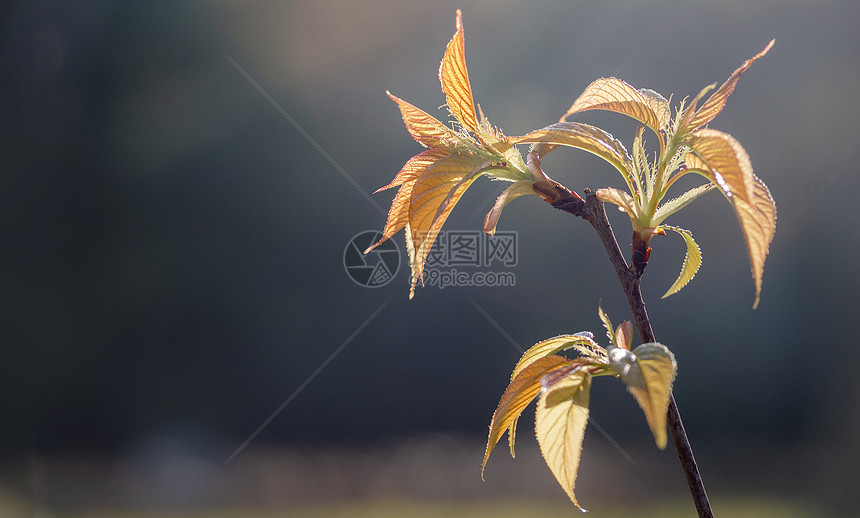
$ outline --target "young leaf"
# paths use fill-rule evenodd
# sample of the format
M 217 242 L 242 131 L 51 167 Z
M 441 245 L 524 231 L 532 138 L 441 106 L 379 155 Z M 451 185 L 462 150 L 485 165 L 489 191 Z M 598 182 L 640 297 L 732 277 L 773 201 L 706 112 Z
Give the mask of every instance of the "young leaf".
M 702 261 L 701 251 L 694 239 L 693 239 L 690 231 L 681 228 L 665 225 L 657 227 L 664 230 L 670 230 L 677 233 L 684 239 L 687 249 L 686 255 L 679 276 L 673 284 L 661 298 L 665 298 L 681 290 L 696 274 L 701 265 Z
M 517 416 L 509 425 L 507 429 L 508 435 L 508 439 L 510 454 L 512 458 L 515 458 L 515 446 L 516 432 L 519 416 Z M 484 463 L 485 465 L 486 461 L 485 459 Z
M 390 183 L 376 190 L 374 194 L 402 184 L 411 182 L 418 178 L 427 168 L 438 160 L 446 157 L 456 152 L 446 146 L 437 148 L 427 149 L 409 159 Z
M 703 185 L 696 187 L 669 201 L 660 206 L 656 211 L 652 220 L 656 224 L 660 224 L 668 217 L 684 208 L 701 196 L 715 188 L 717 184 L 709 182 Z
M 748 155 L 740 143 L 730 135 L 716 130 L 705 128 L 694 132 L 687 140 L 693 154 L 702 160 L 708 166 L 706 170 L 707 176 L 721 188 L 727 197 L 737 196 L 747 202 L 752 195 L 754 175 L 752 165 Z M 702 167 L 688 152 L 686 160 L 689 167 L 697 166 Z
M 555 355 L 551 355 L 536 359 L 518 373 L 512 380 L 503 394 L 491 420 L 487 446 L 482 465 L 482 475 L 488 459 L 492 451 L 506 429 L 511 428 L 511 433 L 515 433 L 516 421 L 522 412 L 541 390 L 541 379 L 549 372 L 571 362 L 567 358 Z M 513 457 L 513 438 L 510 438 L 510 444 Z
M 453 145 L 457 143 L 462 138 L 454 134 L 452 130 L 433 117 L 422 110 L 386 91 L 387 95 L 398 104 L 405 124 L 407 129 L 414 139 L 423 146 L 430 148 Z
M 643 195 L 643 184 L 645 185 L 647 194 L 653 192 L 654 181 L 655 177 L 649 164 L 645 153 L 643 136 L 645 127 L 641 125 L 636 132 L 632 148 L 632 156 L 637 189 L 640 197 Z
M 569 369 L 562 368 L 559 373 L 568 374 L 559 378 L 554 372 L 547 376 L 546 386 L 537 404 L 535 429 L 542 455 L 556 479 L 574 504 L 585 512 L 576 499 L 574 492 L 585 429 L 588 421 L 591 375 L 580 370 L 565 372 Z
M 657 92 L 649 89 L 638 89 L 639 93 L 643 96 L 650 107 L 655 114 L 660 125 L 660 128 L 666 131 L 670 127 L 671 121 L 671 110 L 669 105 L 669 101 Z
M 617 328 L 615 332 L 615 343 L 620 349 L 630 350 L 632 342 L 633 330 L 633 325 L 631 321 L 623 321 Z
M 675 124 L 676 126 L 676 133 L 682 133 L 689 130 L 693 130 L 698 128 L 689 125 L 690 120 L 694 117 L 699 101 L 706 95 L 716 87 L 716 82 L 703 88 L 692 100 L 688 106 L 684 109 L 684 101 L 681 102 L 680 112 L 680 116 L 676 118 Z
M 594 341 L 592 337 L 580 334 L 562 335 L 547 339 L 537 343 L 528 349 L 523 355 L 516 365 L 511 376 L 511 380 L 515 377 L 523 370 L 538 359 L 549 355 L 553 355 L 567 349 L 574 348 L 585 356 L 600 361 L 605 355 L 605 351 Z
M 667 441 L 666 426 L 667 413 L 669 398 L 677 367 L 674 356 L 666 347 L 658 343 L 645 343 L 633 350 L 635 360 L 625 374 L 621 376 L 628 389 L 637 401 L 644 413 L 657 445 L 660 449 L 664 449 Z
M 768 188 L 760 179 L 754 176 L 754 191 L 749 203 L 740 199 L 734 199 L 734 208 L 742 229 L 747 246 L 756 293 L 753 308 L 757 307 L 760 297 L 764 263 L 775 232 L 776 216 L 776 206 Z
M 599 304 L 598 311 L 599 316 L 606 330 L 607 337 L 608 337 L 613 347 L 617 347 L 617 344 L 615 342 L 615 335 L 613 326 L 607 314 L 603 311 L 601 306 Z
M 483 229 L 485 233 L 491 236 L 495 234 L 495 230 L 502 211 L 509 202 L 518 197 L 525 195 L 532 195 L 536 194 L 532 186 L 532 182 L 520 181 L 514 183 L 504 190 L 501 195 L 497 198 L 493 208 L 485 216 Z
M 695 114 L 687 123 L 687 127 L 696 128 L 703 126 L 715 118 L 722 110 L 741 76 L 754 62 L 765 55 L 773 46 L 775 40 L 771 40 L 765 48 L 757 54 L 743 63 L 709 98 L 695 113 Z
M 606 350 L 597 344 L 593 339 L 593 335 L 588 331 L 571 335 L 562 335 L 538 342 L 526 351 L 516 365 L 511 376 L 512 381 L 522 371 L 539 359 L 569 349 L 574 349 L 584 357 L 595 363 L 606 363 L 607 359 Z M 514 446 L 517 420 L 513 420 L 508 426 L 508 437 L 512 458 L 514 455 Z
M 377 190 L 377 192 L 399 185 L 401 185 L 389 209 L 388 216 L 382 237 L 363 252 L 366 254 L 391 237 L 401 229 L 405 227 L 409 221 L 409 206 L 411 201 L 413 186 L 418 177 L 422 174 L 432 165 L 441 159 L 451 155 L 452 151 L 447 148 L 435 148 L 426 150 L 411 158 L 403 167 L 391 183 Z
M 766 185 L 754 175 L 752 183 L 753 189 L 749 201 L 745 201 L 739 196 L 726 196 L 734 208 L 743 232 L 748 251 L 753 279 L 755 284 L 756 294 L 753 309 L 759 304 L 764 263 L 775 232 L 776 214 L 776 206 Z M 688 154 L 686 160 L 690 167 L 700 170 L 707 169 L 708 165 L 694 155 Z
M 442 89 L 446 97 L 448 107 L 454 117 L 467 129 L 477 134 L 479 133 L 479 126 L 475 112 L 474 103 L 464 52 L 465 45 L 461 11 L 458 9 L 456 13 L 456 32 L 448 44 L 439 69 L 439 77 Z
M 482 163 L 482 158 L 474 155 L 453 154 L 434 163 L 413 183 L 408 218 L 412 242 L 409 248 L 412 271 L 410 298 L 414 297 L 414 289 L 423 272 L 424 263 L 441 228 L 453 208 L 468 188 L 478 177 L 486 166 L 486 162 Z
M 632 196 L 626 192 L 615 188 L 607 187 L 596 190 L 596 195 L 601 201 L 611 203 L 618 206 L 619 210 L 625 212 L 633 219 L 637 218 L 636 203 Z
M 560 120 L 563 123 L 569 116 L 578 112 L 597 109 L 611 111 L 629 116 L 650 127 L 655 133 L 659 133 L 661 127 L 660 118 L 652 107 L 653 99 L 650 100 L 638 90 L 620 79 L 612 77 L 598 79 L 589 85 Z
M 518 137 L 509 137 L 512 144 L 536 143 L 545 145 L 538 149 L 538 154 L 541 158 L 560 145 L 577 148 L 592 153 L 608 162 L 621 172 L 627 180 L 632 170 L 631 158 L 623 144 L 608 133 L 591 125 L 577 122 L 560 122 Z

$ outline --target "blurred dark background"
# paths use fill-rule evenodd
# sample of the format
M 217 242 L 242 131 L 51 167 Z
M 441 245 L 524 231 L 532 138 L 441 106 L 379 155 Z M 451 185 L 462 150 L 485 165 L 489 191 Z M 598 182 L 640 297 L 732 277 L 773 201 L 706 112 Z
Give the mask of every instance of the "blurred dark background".
M 118 464 L 180 451 L 217 469 L 289 396 L 296 395 L 233 462 L 279 447 L 293 452 L 374 451 L 432 435 L 472 444 L 479 465 L 488 421 L 520 352 L 479 310 L 479 306 L 522 348 L 549 336 L 589 329 L 602 338 L 596 313 L 599 300 L 616 322 L 628 317 L 625 300 L 591 228 L 530 196 L 507 207 L 498 229 L 519 232 L 515 287 L 420 289 L 409 302 L 405 263 L 394 282 L 375 290 L 357 286 L 345 274 L 342 254 L 352 235 L 382 227 L 393 192 L 365 196 L 386 183 L 418 149 L 385 89 L 443 119 L 436 67 L 454 30 L 454 9 L 463 8 L 467 57 L 475 98 L 492 122 L 513 136 L 553 123 L 592 79 L 611 75 L 680 99 L 724 78 L 774 37 L 775 48 L 747 72 L 713 126 L 741 140 L 778 204 L 779 216 L 758 310 L 742 237 L 729 204 L 713 193 L 669 221 L 693 231 L 704 253 L 704 266 L 692 284 L 666 300 L 658 299 L 675 278 L 684 253 L 680 238 L 656 240 L 644 289 L 656 334 L 679 358 L 676 396 L 706 480 L 715 493 L 738 491 L 795 498 L 835 513 L 844 508 L 858 486 L 844 475 L 860 461 L 860 389 L 855 319 L 860 315 L 857 224 L 860 57 L 860 4 L 854 1 L 534 2 L 407 2 L 271 1 L 111 2 L 5 1 L 0 8 L 0 289 L 0 373 L 2 485 L 45 505 L 65 503 L 40 474 L 71 458 Z M 648 460 L 634 473 L 672 496 L 685 488 L 672 451 L 656 452 L 641 414 L 622 388 L 604 379 L 593 388 L 592 415 L 608 435 L 589 429 L 584 447 L 607 454 L 592 461 L 625 469 L 627 463 L 606 438 L 666 469 L 652 476 Z M 623 184 L 610 167 L 583 153 L 560 150 L 544 161 L 549 174 L 576 190 Z M 499 184 L 480 182 L 463 198 L 446 227 L 476 231 Z M 581 116 L 630 143 L 636 125 L 612 113 Z M 610 216 L 626 251 L 628 221 L 613 212 Z M 514 462 L 495 460 L 503 471 L 540 457 L 529 449 Z M 297 393 L 312 373 L 348 340 L 348 344 Z M 241 67 L 284 111 L 280 111 L 237 67 Z M 519 438 L 534 443 L 525 418 Z M 547 477 L 549 495 L 565 498 Z

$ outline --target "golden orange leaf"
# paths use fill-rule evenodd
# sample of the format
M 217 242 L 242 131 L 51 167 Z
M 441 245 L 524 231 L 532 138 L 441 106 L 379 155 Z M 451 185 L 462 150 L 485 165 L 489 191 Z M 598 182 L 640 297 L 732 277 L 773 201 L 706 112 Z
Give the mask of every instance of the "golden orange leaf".
M 550 374 L 544 382 L 546 386 L 541 395 L 536 408 L 536 434 L 542 455 L 551 471 L 568 496 L 575 505 L 584 511 L 577 501 L 574 492 L 585 429 L 588 421 L 591 375 L 581 371 L 567 372 L 563 367 L 556 371 L 565 376 Z
M 515 458 L 515 446 L 516 432 L 519 415 L 510 423 L 507 429 L 508 431 L 508 439 L 510 454 L 512 458 Z
M 567 112 L 561 118 L 559 122 L 563 122 L 572 114 L 584 111 L 596 109 L 610 111 L 626 115 L 633 118 L 650 127 L 656 132 L 660 131 L 661 125 L 660 118 L 652 107 L 653 99 L 649 99 L 632 86 L 617 78 L 611 77 L 598 79 L 590 84 L 576 100 Z
M 441 159 L 451 155 L 452 151 L 446 148 L 433 148 L 424 151 L 413 157 L 406 163 L 391 183 L 377 190 L 377 192 L 399 185 L 401 185 L 389 209 L 388 216 L 382 237 L 363 252 L 366 254 L 394 235 L 409 222 L 409 206 L 411 199 L 412 190 L 415 180 L 431 165 Z
M 475 110 L 474 103 L 465 57 L 464 49 L 465 45 L 461 11 L 458 9 L 456 13 L 456 32 L 448 44 L 439 69 L 439 77 L 442 89 L 445 94 L 449 109 L 456 119 L 467 129 L 473 132 L 478 132 L 479 126 Z
M 444 222 L 462 195 L 479 175 L 485 162 L 482 157 L 469 154 L 455 153 L 437 161 L 425 170 L 413 183 L 408 214 L 409 243 L 410 261 L 412 272 L 410 298 L 414 297 L 414 289 L 423 272 L 424 263 L 435 240 Z
M 754 173 L 748 154 L 739 142 L 729 134 L 711 129 L 705 128 L 693 132 L 686 140 L 695 156 L 688 153 L 685 159 L 687 166 L 693 169 L 702 170 L 701 162 L 696 160 L 695 154 L 706 164 L 705 170 L 706 176 L 719 186 L 725 195 L 730 198 L 736 196 L 747 202 L 752 197 Z
M 541 378 L 551 371 L 568 363 L 566 358 L 554 354 L 536 359 L 523 369 L 513 378 L 503 394 L 491 420 L 487 446 L 482 465 L 482 475 L 490 454 L 506 430 L 513 426 L 510 433 L 515 433 L 515 427 L 517 419 L 522 412 L 541 390 Z M 513 455 L 513 444 L 510 449 Z
M 606 351 L 596 343 L 590 334 L 575 334 L 561 335 L 538 342 L 525 351 L 513 370 L 511 376 L 512 380 L 521 372 L 537 360 L 543 357 L 555 354 L 566 349 L 574 349 L 585 357 L 595 359 L 599 362 L 605 361 Z M 516 419 L 508 427 L 510 449 L 512 457 L 514 456 L 514 447 L 516 427 Z
M 755 285 L 756 292 L 754 308 L 759 304 L 764 263 L 771 243 L 775 233 L 776 215 L 776 206 L 766 185 L 759 179 L 752 175 L 752 193 L 746 201 L 739 196 L 726 197 L 732 204 L 742 229 L 747 247 L 750 261 L 751 271 Z M 708 171 L 708 164 L 694 155 L 688 154 L 685 160 L 687 166 L 691 169 Z
M 456 144 L 458 138 L 453 131 L 435 118 L 411 104 L 393 95 L 389 92 L 386 92 L 390 98 L 398 104 L 406 127 L 413 138 L 423 146 L 431 148 Z
M 697 128 L 703 126 L 715 118 L 722 110 L 725 105 L 728 98 L 732 93 L 741 75 L 757 60 L 765 55 L 771 49 L 774 44 L 775 40 L 771 40 L 765 48 L 757 54 L 743 63 L 709 98 L 695 113 L 692 117 L 685 125 L 689 128 Z
M 409 159 L 390 183 L 376 190 L 374 194 L 402 184 L 413 181 L 428 167 L 437 160 L 452 154 L 452 150 L 448 148 L 439 147 L 441 148 L 433 148 L 425 150 Z
M 775 233 L 776 217 L 776 205 L 766 185 L 755 176 L 753 194 L 748 202 L 740 199 L 734 199 L 734 208 L 742 229 L 747 246 L 756 293 L 753 308 L 757 307 L 760 297 L 764 264 Z
M 626 175 L 632 170 L 632 161 L 626 149 L 621 142 L 616 139 L 610 134 L 596 127 L 581 122 L 560 122 L 518 137 L 509 137 L 510 142 L 514 144 L 535 143 L 545 145 L 537 151 L 541 158 L 560 145 L 572 147 L 587 151 L 604 159 Z
M 593 339 L 592 337 L 581 334 L 568 334 L 554 337 L 538 342 L 525 351 L 512 372 L 511 379 L 515 377 L 523 370 L 540 358 L 545 356 L 552 355 L 564 350 L 572 348 L 586 356 L 592 356 L 599 353 L 602 349 Z

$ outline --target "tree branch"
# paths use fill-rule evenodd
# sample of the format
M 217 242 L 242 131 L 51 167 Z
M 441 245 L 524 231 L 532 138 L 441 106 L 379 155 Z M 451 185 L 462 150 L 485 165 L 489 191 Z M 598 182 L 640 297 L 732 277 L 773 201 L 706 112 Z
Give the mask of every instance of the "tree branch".
M 559 209 L 580 217 L 589 222 L 597 233 L 615 269 L 629 303 L 633 317 L 643 343 L 656 341 L 646 310 L 640 287 L 640 278 L 644 270 L 630 267 L 625 260 L 606 215 L 604 206 L 593 191 L 586 189 L 585 204 L 578 196 L 573 200 L 557 200 L 551 204 Z M 697 510 L 699 518 L 714 518 L 704 485 L 698 470 L 692 448 L 686 433 L 673 395 L 670 395 L 668 411 L 668 426 Z M 570 203 L 578 199 L 580 203 Z

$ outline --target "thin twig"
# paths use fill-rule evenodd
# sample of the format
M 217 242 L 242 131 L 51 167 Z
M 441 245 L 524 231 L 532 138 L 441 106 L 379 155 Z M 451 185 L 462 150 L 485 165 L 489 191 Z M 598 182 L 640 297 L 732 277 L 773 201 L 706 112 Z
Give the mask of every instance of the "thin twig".
M 552 203 L 555 207 L 583 218 L 591 224 L 597 233 L 615 269 L 629 303 L 633 317 L 643 343 L 656 341 L 646 310 L 640 287 L 641 270 L 634 271 L 626 262 L 607 218 L 603 204 L 592 191 L 586 189 L 585 203 L 565 203 L 564 199 Z M 668 411 L 668 426 L 698 513 L 699 518 L 714 518 L 702 479 L 699 473 L 691 445 L 687 436 L 673 395 L 670 395 Z

